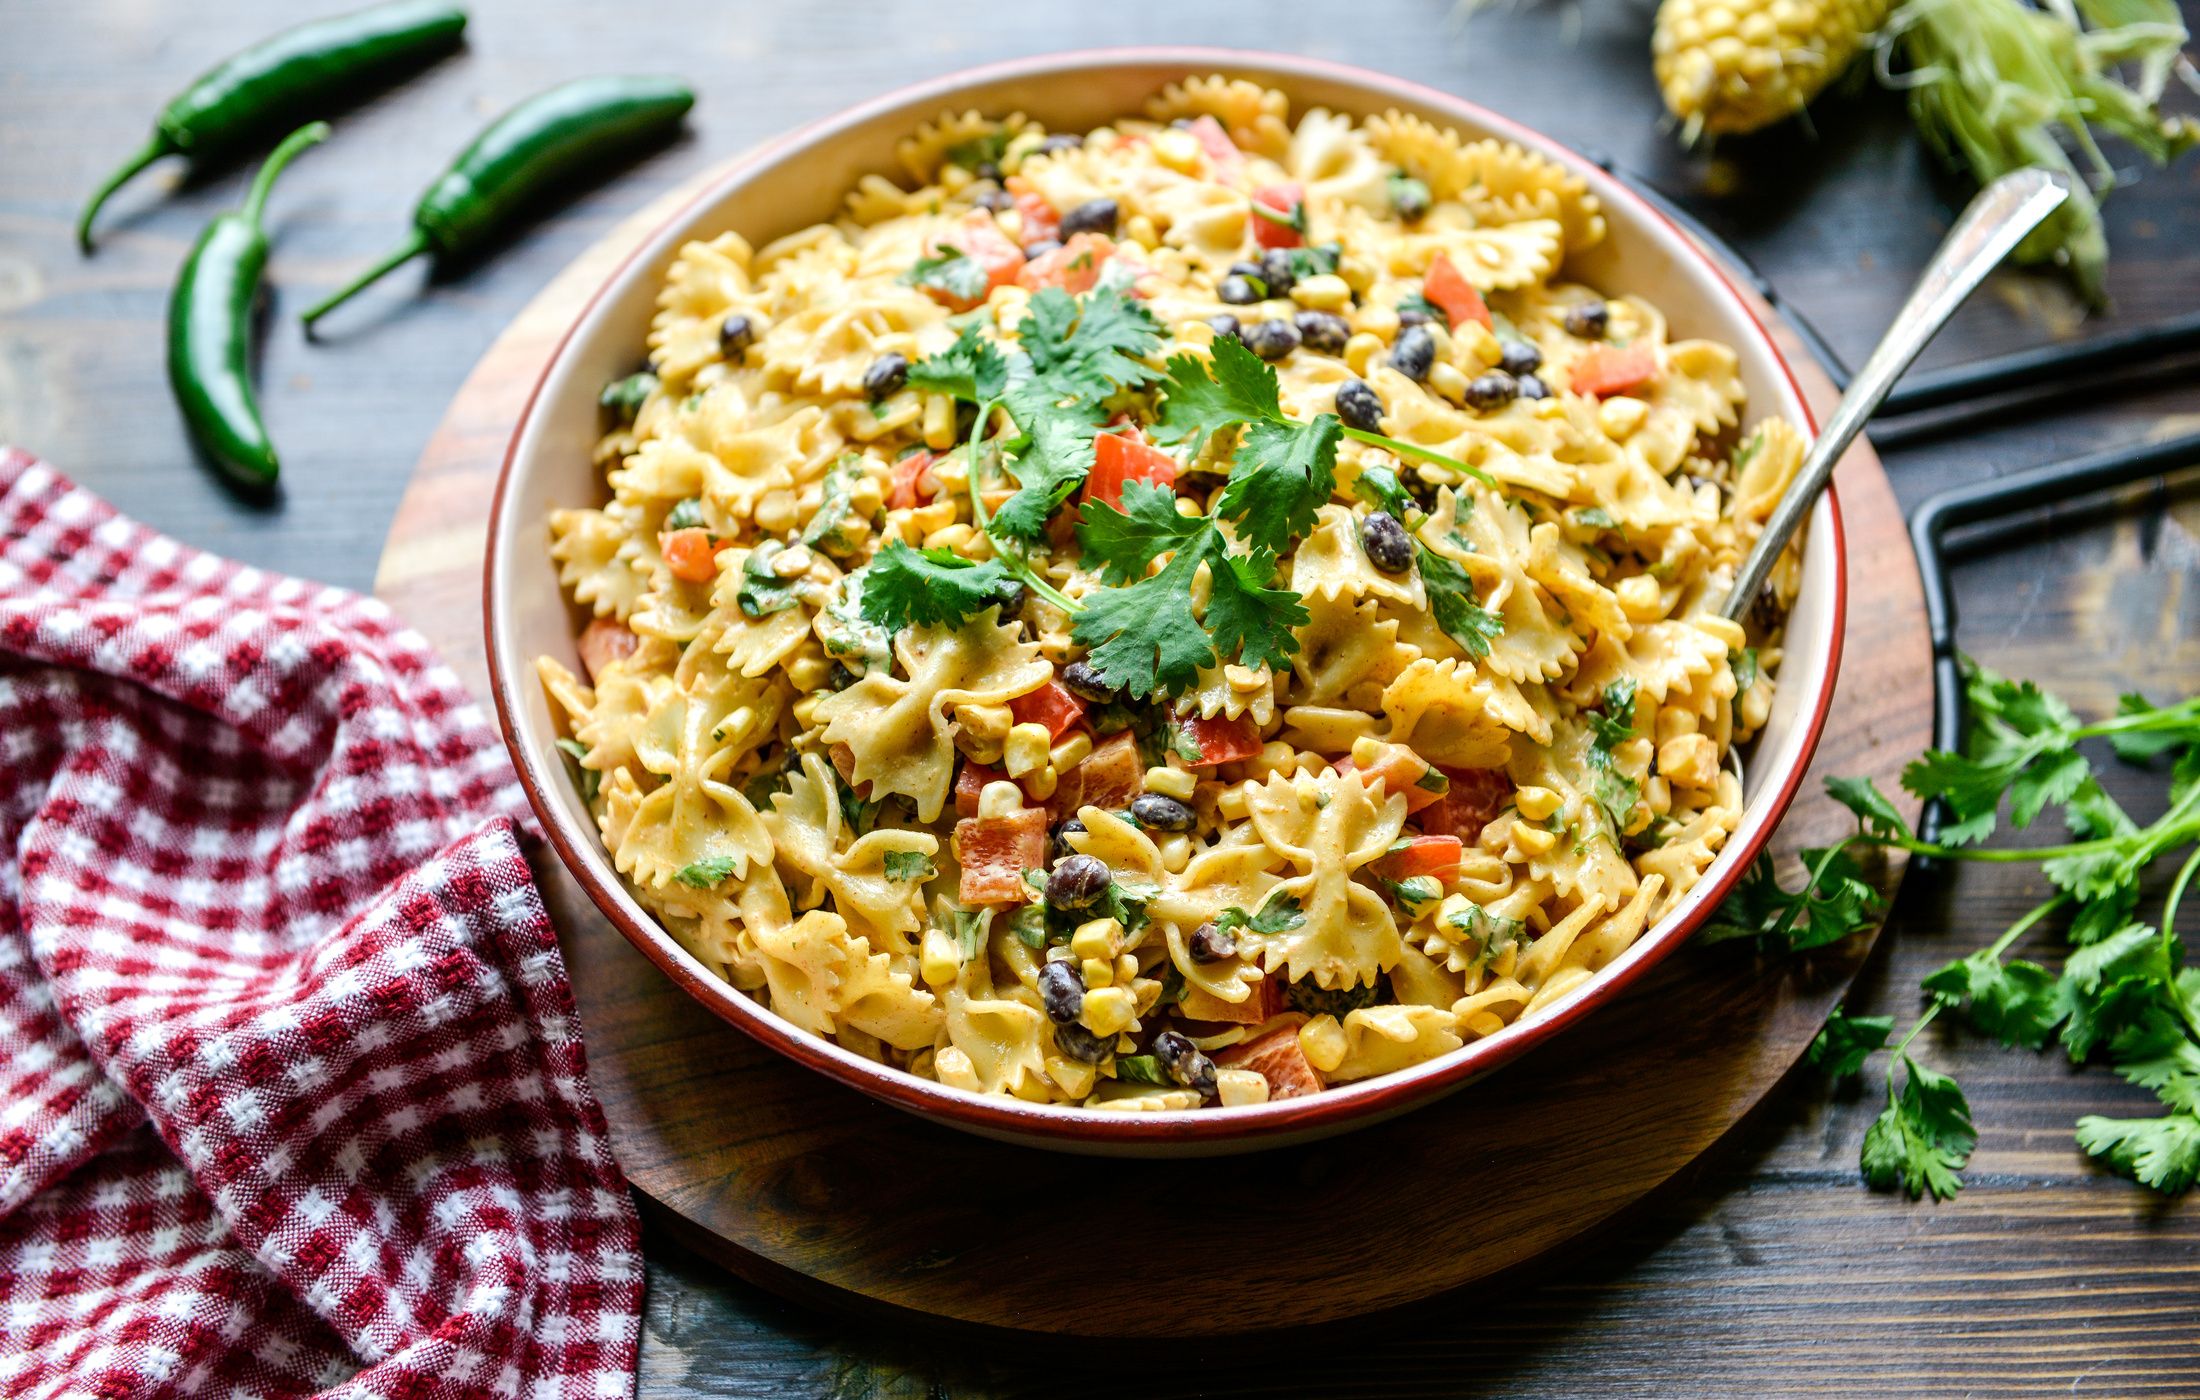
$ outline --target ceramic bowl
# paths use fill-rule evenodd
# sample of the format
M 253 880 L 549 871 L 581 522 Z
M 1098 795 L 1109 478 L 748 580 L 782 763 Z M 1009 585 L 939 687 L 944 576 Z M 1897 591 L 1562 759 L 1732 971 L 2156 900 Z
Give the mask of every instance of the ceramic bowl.
M 1584 158 L 1487 110 L 1432 89 L 1336 64 L 1270 54 L 1185 48 L 1155 48 L 1042 56 L 995 65 L 913 86 L 810 125 L 735 162 L 631 251 L 563 337 L 513 432 L 496 494 L 485 572 L 487 643 L 497 713 L 515 765 L 552 845 L 607 918 L 668 977 L 735 1027 L 799 1063 L 884 1102 L 956 1128 L 1039 1146 L 1093 1154 L 1192 1155 L 1245 1151 L 1342 1132 L 1429 1102 L 1505 1064 L 1612 1001 L 1688 938 L 1753 861 L 1792 799 L 1815 747 L 1833 694 L 1843 628 L 1845 582 L 1839 508 L 1830 494 L 1814 512 L 1771 717 L 1747 755 L 1746 812 L 1734 837 L 1697 887 L 1599 976 L 1539 1016 L 1404 1072 L 1261 1106 L 1140 1114 L 1035 1105 L 967 1093 L 880 1065 L 801 1031 L 709 973 L 663 930 L 617 874 L 553 744 L 557 732 L 532 662 L 545 653 L 575 667 L 576 616 L 563 599 L 547 549 L 546 517 L 553 508 L 597 503 L 604 491 L 589 454 L 599 434 L 597 388 L 637 362 L 662 276 L 682 243 L 733 228 L 757 244 L 835 215 L 844 192 L 866 173 L 892 173 L 896 141 L 943 110 L 1021 111 L 1057 130 L 1080 131 L 1135 111 L 1166 83 L 1207 72 L 1241 76 L 1287 92 L 1297 113 L 1315 105 L 1360 116 L 1399 108 L 1476 137 L 1495 136 L 1541 152 L 1580 173 L 1602 201 L 1610 235 L 1569 267 L 1595 286 L 1643 295 L 1666 312 L 1674 336 L 1712 338 L 1737 350 L 1752 417 L 1777 413 L 1816 427 L 1778 349 L 1721 270 L 1659 212 Z

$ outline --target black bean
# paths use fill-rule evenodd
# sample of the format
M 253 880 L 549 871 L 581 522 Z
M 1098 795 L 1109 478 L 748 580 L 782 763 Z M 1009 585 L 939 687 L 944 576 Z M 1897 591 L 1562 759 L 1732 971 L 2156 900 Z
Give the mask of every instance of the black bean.
M 1378 394 L 1363 379 L 1351 378 L 1339 385 L 1335 397 L 1335 411 L 1345 425 L 1365 432 L 1380 432 L 1384 406 Z
M 1300 334 L 1290 322 L 1279 320 L 1270 320 L 1261 322 L 1245 330 L 1241 338 L 1261 359 L 1273 361 L 1283 359 L 1300 345 Z
M 1563 324 L 1567 332 L 1580 338 L 1602 340 L 1608 332 L 1610 315 L 1608 305 L 1601 301 L 1573 305 L 1564 313 Z
M 1088 830 L 1079 818 L 1070 817 L 1054 828 L 1052 835 L 1053 851 L 1057 858 L 1073 855 L 1077 853 L 1068 841 L 1071 836 L 1084 834 Z
M 1084 137 L 1071 133 L 1058 133 L 1047 136 L 1034 150 L 1034 154 L 1052 154 L 1081 148 Z
M 1046 254 L 1059 249 L 1062 245 L 1058 239 L 1039 239 L 1023 246 L 1022 251 L 1027 261 L 1038 259 Z
M 905 383 L 910 362 L 906 356 L 898 352 L 888 352 L 875 359 L 865 372 L 862 383 L 866 392 L 874 399 L 882 398 L 899 390 Z
M 1264 291 L 1259 283 L 1242 275 L 1230 275 L 1219 284 L 1217 291 L 1218 298 L 1226 304 L 1235 305 L 1249 305 L 1266 299 Z
M 1241 260 L 1231 264 L 1227 270 L 1229 275 L 1234 275 L 1265 279 L 1265 275 L 1261 262 Z
M 1350 327 L 1343 317 L 1333 313 L 1315 310 L 1301 310 L 1294 318 L 1294 325 L 1306 346 L 1316 351 L 1335 354 L 1342 351 L 1350 335 Z
M 1112 873 L 1106 863 L 1093 856 L 1079 854 L 1064 858 L 1056 864 L 1045 885 L 1045 900 L 1050 909 L 1078 910 L 1090 906 L 1106 892 L 1112 881 Z
M 1260 275 L 1267 286 L 1270 297 L 1286 297 L 1297 282 L 1295 266 L 1288 249 L 1271 249 L 1264 253 L 1260 261 Z
M 1109 703 L 1117 698 L 1117 688 L 1110 685 L 1099 670 L 1086 661 L 1073 661 L 1060 668 L 1057 678 L 1061 685 L 1079 698 L 1099 703 Z
M 1058 1027 L 1077 1021 L 1083 1009 L 1085 988 L 1078 965 L 1069 959 L 1045 962 L 1036 977 L 1037 988 L 1045 1013 Z
M 1207 319 L 1207 323 L 1212 331 L 1216 340 L 1233 339 L 1243 343 L 1242 327 L 1239 318 L 1229 313 L 1220 313 Z
M 1431 193 L 1427 185 L 1419 179 L 1394 174 L 1389 183 L 1389 193 L 1394 212 L 1402 221 L 1415 222 L 1427 213 L 1431 202 Z
M 1075 1021 L 1054 1026 L 1055 1047 L 1067 1058 L 1087 1064 L 1097 1063 L 1112 1053 L 1115 1037 L 1099 1037 Z
M 1178 1084 L 1198 1090 L 1202 1095 L 1211 1096 L 1216 1092 L 1216 1068 L 1212 1060 L 1187 1037 L 1176 1031 L 1162 1031 L 1153 1042 L 1153 1053 L 1162 1067 Z
M 1425 327 L 1416 325 L 1401 332 L 1389 352 L 1389 363 L 1392 368 L 1414 382 L 1423 382 L 1433 366 L 1436 349 L 1433 337 Z
M 1519 377 L 1517 382 L 1520 398 L 1527 400 L 1540 400 L 1550 397 L 1550 392 L 1545 384 L 1537 375 L 1527 374 Z
M 1101 197 L 1079 204 L 1062 216 L 1060 223 L 1061 234 L 1065 237 L 1081 232 L 1088 232 L 1112 235 L 1116 230 L 1119 220 L 1119 210 L 1117 202 L 1113 198 Z
M 723 357 L 729 360 L 737 360 L 755 341 L 755 324 L 750 316 L 740 313 L 727 315 L 720 326 L 720 346 Z
M 997 162 L 985 161 L 973 166 L 971 172 L 975 180 L 996 183 L 1001 180 L 1003 172 Z
M 1366 516 L 1361 525 L 1361 543 L 1369 560 L 1377 569 L 1390 574 L 1403 574 L 1411 568 L 1413 560 L 1413 544 L 1402 524 L 1389 513 L 1378 511 Z
M 1540 348 L 1528 341 L 1508 339 L 1501 342 L 1501 358 L 1500 367 L 1506 372 L 1516 377 L 1531 373 L 1540 367 L 1544 359 Z
M 1144 793 L 1133 800 L 1129 809 L 1131 815 L 1144 828 L 1169 832 L 1185 832 L 1191 829 L 1196 819 L 1193 809 L 1177 799 L 1158 793 Z
M 973 200 L 980 207 L 993 212 L 1003 212 L 1014 207 L 1014 198 L 999 186 L 990 184 L 978 187 Z
M 1188 951 L 1195 962 L 1212 963 L 1230 959 L 1237 954 L 1237 945 L 1231 933 L 1218 927 L 1214 922 L 1209 921 L 1195 928 L 1188 940 Z
M 1397 314 L 1401 331 L 1414 327 L 1426 325 L 1431 319 L 1427 312 L 1416 309 L 1401 308 Z
M 1519 384 L 1512 376 L 1502 370 L 1492 370 L 1478 376 L 1467 384 L 1462 397 L 1467 405 L 1485 411 L 1500 408 L 1518 396 Z

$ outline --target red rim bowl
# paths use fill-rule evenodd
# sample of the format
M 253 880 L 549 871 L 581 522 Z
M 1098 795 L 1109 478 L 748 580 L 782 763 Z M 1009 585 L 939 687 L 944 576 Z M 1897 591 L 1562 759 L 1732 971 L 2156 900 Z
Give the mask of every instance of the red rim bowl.
M 1247 77 L 1286 92 L 1296 113 L 1316 105 L 1360 115 L 1398 107 L 1473 135 L 1496 135 L 1554 159 L 1585 180 L 1605 206 L 1607 240 L 1568 264 L 1610 289 L 1644 295 L 1669 315 L 1676 334 L 1721 339 L 1740 354 L 1752 417 L 1776 413 L 1818 427 L 1778 348 L 1721 269 L 1658 211 L 1586 159 L 1496 114 L 1432 89 L 1339 64 L 1279 55 L 1196 48 L 1136 48 L 1033 57 L 982 67 L 908 87 L 797 130 L 742 157 L 638 244 L 593 297 L 543 370 L 511 439 L 498 480 L 485 565 L 485 621 L 494 706 L 519 776 L 551 845 L 596 904 L 645 957 L 714 1013 L 787 1057 L 885 1103 L 961 1129 L 1031 1145 L 1095 1154 L 1219 1154 L 1283 1145 L 1378 1121 L 1434 1099 L 1519 1057 L 1620 995 L 1686 939 L 1740 878 L 1788 807 L 1811 761 L 1832 700 L 1845 623 L 1846 582 L 1839 506 L 1830 492 L 1813 516 L 1773 717 L 1754 745 L 1743 820 L 1701 882 L 1618 959 L 1544 1014 L 1420 1065 L 1304 1098 L 1241 1108 L 1142 1113 L 1045 1106 L 968 1093 L 872 1062 L 799 1030 L 704 969 L 637 902 L 613 868 L 552 744 L 555 733 L 532 663 L 542 653 L 572 662 L 574 626 L 547 553 L 546 509 L 600 500 L 600 477 L 589 464 L 597 385 L 632 368 L 663 271 L 685 241 L 735 227 L 756 244 L 830 216 L 857 175 L 891 170 L 894 140 L 944 110 L 1023 111 L 1058 129 L 1080 130 L 1132 111 L 1167 82 L 1208 72 Z

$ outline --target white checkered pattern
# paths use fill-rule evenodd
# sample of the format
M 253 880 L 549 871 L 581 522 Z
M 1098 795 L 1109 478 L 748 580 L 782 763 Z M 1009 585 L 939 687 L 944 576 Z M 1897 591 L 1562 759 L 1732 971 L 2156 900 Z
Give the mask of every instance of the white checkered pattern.
M 25 455 L 0 447 L 0 1395 L 75 1400 L 178 1396 L 597 1397 L 631 1393 L 642 1283 L 636 1219 L 590 1088 L 564 967 L 517 841 L 525 807 L 494 734 L 425 644 L 373 600 L 240 567 L 157 537 Z

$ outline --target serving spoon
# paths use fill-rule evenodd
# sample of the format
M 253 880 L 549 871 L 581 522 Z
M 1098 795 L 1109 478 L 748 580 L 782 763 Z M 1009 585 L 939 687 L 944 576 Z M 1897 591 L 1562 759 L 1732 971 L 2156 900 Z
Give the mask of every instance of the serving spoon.
M 1834 467 L 1907 368 L 1990 271 L 2073 192 L 2066 175 L 2030 167 L 1998 177 L 1973 199 L 1937 250 L 1891 326 L 1850 385 L 1767 520 L 1719 612 L 1738 622 L 1755 600 L 1781 551 L 1828 484 Z

